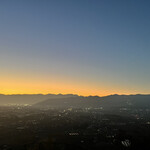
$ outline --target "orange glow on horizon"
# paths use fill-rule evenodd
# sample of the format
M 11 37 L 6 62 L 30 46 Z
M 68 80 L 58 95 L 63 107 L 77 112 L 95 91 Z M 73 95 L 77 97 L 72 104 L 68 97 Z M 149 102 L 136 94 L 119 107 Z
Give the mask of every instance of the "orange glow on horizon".
M 93 85 L 91 82 L 91 84 L 79 81 L 80 82 L 74 81 L 70 81 L 63 79 L 49 78 L 51 79 L 46 78 L 41 80 L 42 79 L 32 78 L 17 78 L 3 77 L 3 80 L 0 81 L 0 94 L 4 94 L 8 95 L 13 94 L 61 94 L 75 94 L 85 96 L 96 96 L 94 95 L 101 96 L 105 96 L 115 94 L 128 94 L 126 95 L 133 94 L 137 94 L 138 92 L 136 91 L 130 92 L 131 90 L 130 89 L 126 90 L 127 89 L 122 89 L 119 87 L 115 88 L 112 86 L 104 86 L 104 82 L 103 85 L 99 86 L 93 83 Z
M 49 82 L 43 81 L 33 81 L 31 82 L 30 80 L 26 81 L 17 79 L 15 80 L 7 80 L 9 79 L 1 81 L 0 86 L 0 93 L 3 94 L 50 94 L 60 94 L 58 93 L 65 94 L 74 94 L 86 96 L 93 95 L 104 96 L 109 94 L 109 92 L 102 92 L 103 90 L 99 88 L 95 88 L 92 86 L 83 85 L 75 83 L 64 82 L 56 81 L 47 81 Z

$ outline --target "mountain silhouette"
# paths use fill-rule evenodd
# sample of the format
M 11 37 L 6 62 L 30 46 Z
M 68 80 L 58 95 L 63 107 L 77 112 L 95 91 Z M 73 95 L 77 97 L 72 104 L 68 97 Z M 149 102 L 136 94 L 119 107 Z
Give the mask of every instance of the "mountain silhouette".
M 134 95 L 111 95 L 102 97 L 96 96 L 89 96 L 87 97 L 70 94 L 62 95 L 64 94 L 49 94 L 45 95 L 41 94 L 28 94 L 18 95 L 20 94 L 12 95 L 6 95 L 0 94 L 0 105 L 6 105 L 10 104 L 15 105 L 21 105 L 28 104 L 38 108 L 52 108 L 50 107 L 59 108 L 64 108 L 68 107 L 79 108 L 98 108 L 102 107 L 106 109 L 113 108 L 128 107 L 133 108 L 131 107 L 140 108 L 150 108 L 150 95 L 144 95 L 140 94 Z
M 82 97 L 84 96 L 68 97 L 53 99 L 48 99 L 44 101 L 42 101 L 33 105 L 34 107 L 47 108 L 52 108 L 50 107 L 59 108 L 64 108 L 68 107 L 77 108 L 88 108 L 86 107 L 97 108 L 102 107 L 106 109 L 113 108 L 127 107 L 130 108 L 150 108 L 150 95 L 109 95 L 111 96 L 100 97 L 96 96 Z

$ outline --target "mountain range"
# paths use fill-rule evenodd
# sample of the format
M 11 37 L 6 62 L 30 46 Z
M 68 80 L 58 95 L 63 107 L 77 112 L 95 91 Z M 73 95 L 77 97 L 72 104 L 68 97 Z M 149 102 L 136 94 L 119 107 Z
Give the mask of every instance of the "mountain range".
M 146 108 L 150 108 L 150 95 L 144 95 L 140 94 L 134 95 L 111 95 L 102 97 L 96 96 L 89 96 L 87 97 L 70 94 L 65 95 L 61 94 L 56 95 L 54 94 L 49 94 L 45 95 L 39 94 L 35 94 L 15 95 L 6 95 L 0 94 L 0 105 L 5 105 L 9 104 L 14 105 L 18 104 L 21 105 L 28 104 L 38 108 L 52 108 L 50 107 L 57 108 L 68 107 L 79 108 L 83 108 L 87 107 L 96 108 L 102 107 L 106 108 L 121 107 L 131 107 Z

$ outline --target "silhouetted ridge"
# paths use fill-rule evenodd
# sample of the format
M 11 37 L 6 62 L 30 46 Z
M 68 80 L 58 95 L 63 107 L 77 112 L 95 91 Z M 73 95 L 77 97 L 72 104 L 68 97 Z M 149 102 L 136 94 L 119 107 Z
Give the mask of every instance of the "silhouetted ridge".
M 84 97 L 80 96 L 63 98 L 53 99 L 48 99 L 39 103 L 38 103 L 33 106 L 38 107 L 46 108 L 53 107 L 59 107 L 57 108 L 64 107 L 71 107 L 80 108 L 89 107 L 96 108 L 103 107 L 107 109 L 112 108 L 118 108 L 122 107 L 133 108 L 133 107 L 138 108 L 150 108 L 150 95 L 111 95 L 109 96 L 102 97 L 94 96 Z
M 68 94 L 64 95 L 60 94 L 56 95 L 57 94 L 45 94 L 47 95 L 39 94 L 20 94 L 8 95 L 0 94 L 0 105 L 5 105 L 10 104 L 14 105 L 18 104 L 20 105 L 27 104 L 32 105 L 39 102 L 43 101 L 47 99 L 54 99 L 66 97 L 75 97 L 78 95 Z
M 95 96 L 89 96 L 87 97 L 69 94 L 64 95 L 62 94 L 54 95 L 56 94 L 49 94 L 45 95 L 39 94 L 35 94 L 15 95 L 6 95 L 0 94 L 0 105 L 4 105 L 11 104 L 15 105 L 22 104 L 27 104 L 32 105 L 35 107 L 79 107 L 77 108 L 84 107 L 95 107 L 93 108 L 102 107 L 106 108 L 119 107 L 130 107 L 149 108 L 150 106 L 150 95 L 143 95 L 139 94 L 135 95 L 120 95 L 114 94 L 116 95 L 111 95 L 103 97 Z

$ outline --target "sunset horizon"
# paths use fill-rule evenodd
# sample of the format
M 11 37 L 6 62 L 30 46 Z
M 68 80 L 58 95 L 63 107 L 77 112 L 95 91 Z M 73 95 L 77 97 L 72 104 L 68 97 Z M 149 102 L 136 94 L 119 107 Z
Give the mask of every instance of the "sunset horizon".
M 0 0 L 0 150 L 149 150 L 150 146 L 150 42 L 150 0 L 47 0 Z
M 94 2 L 89 0 L 85 1 L 74 0 L 54 1 L 27 1 L 9 0 L 0 2 L 0 14 L 1 22 L 0 26 L 1 30 L 0 41 L 0 92 L 8 94 L 31 93 L 49 93 L 49 91 L 53 93 L 73 93 L 81 95 L 97 95 L 101 96 L 113 94 L 123 94 L 150 93 L 150 71 L 149 67 L 150 61 L 149 57 L 150 53 L 149 28 L 150 24 L 149 17 L 149 2 L 132 1 L 120 2 L 122 1 L 99 1 L 95 0 Z

